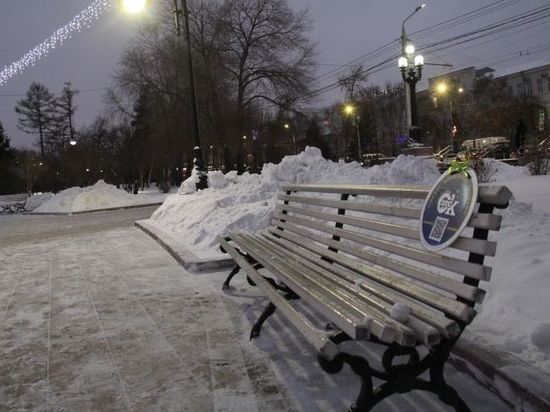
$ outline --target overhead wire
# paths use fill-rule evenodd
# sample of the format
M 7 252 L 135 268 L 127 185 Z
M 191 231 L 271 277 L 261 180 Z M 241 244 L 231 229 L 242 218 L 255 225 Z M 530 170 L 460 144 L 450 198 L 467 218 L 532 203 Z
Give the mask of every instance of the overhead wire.
M 483 6 L 468 12 L 412 33 L 414 35 L 422 33 L 430 34 L 432 30 L 444 31 L 457 25 L 463 23 L 465 18 L 472 20 L 500 10 L 522 1 L 523 0 L 499 0 L 484 6 Z M 363 55 L 353 59 L 342 65 L 338 68 L 330 70 L 318 76 L 315 80 L 320 81 L 334 74 L 341 72 L 346 68 L 358 63 L 365 63 L 382 56 L 384 52 L 389 52 L 392 45 L 399 43 L 399 39 L 395 39 Z
M 488 25 L 462 34 L 421 46 L 417 49 L 429 51 L 433 53 L 442 50 L 442 47 L 436 48 L 439 46 L 448 45 L 443 48 L 451 48 L 463 44 L 468 43 L 529 24 L 546 18 L 550 16 L 550 6 L 541 6 L 531 9 L 495 22 Z M 471 12 L 465 13 L 458 17 L 469 17 L 468 21 L 463 19 L 462 23 L 471 22 L 473 17 L 477 18 L 503 9 L 517 3 L 522 0 L 501 0 L 475 10 Z M 368 56 L 372 56 L 376 53 L 381 54 L 388 51 L 388 47 L 397 42 L 397 38 L 362 56 L 357 57 L 341 67 L 328 71 L 318 78 L 323 78 L 342 71 L 350 65 L 364 60 Z M 309 100 L 319 96 L 340 87 L 340 81 L 336 81 L 318 88 L 300 97 L 293 100 L 294 103 L 300 100 Z M 361 71 L 360 74 L 373 74 L 391 66 L 391 62 L 397 58 L 400 54 L 397 54 Z M 448 30 L 449 28 L 456 27 L 456 24 L 444 24 L 454 22 L 450 19 L 445 21 L 418 31 L 414 33 L 429 33 L 429 29 L 439 28 L 441 30 Z M 490 39 L 483 43 L 486 43 L 497 40 L 504 36 L 494 39 Z M 477 11 L 482 11 L 482 13 L 472 14 Z

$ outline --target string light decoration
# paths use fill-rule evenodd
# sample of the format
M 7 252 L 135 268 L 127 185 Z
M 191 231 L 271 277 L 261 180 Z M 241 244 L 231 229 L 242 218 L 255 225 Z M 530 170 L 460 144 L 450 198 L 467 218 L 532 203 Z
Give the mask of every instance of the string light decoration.
M 112 7 L 113 0 L 92 0 L 88 6 L 82 10 L 67 23 L 60 28 L 56 30 L 45 40 L 27 52 L 18 60 L 5 67 L 0 72 L 0 87 L 13 77 L 21 73 L 28 68 L 34 66 L 36 62 L 47 55 L 47 54 L 58 46 L 62 45 L 65 40 L 70 39 L 73 33 L 87 29 L 107 11 Z

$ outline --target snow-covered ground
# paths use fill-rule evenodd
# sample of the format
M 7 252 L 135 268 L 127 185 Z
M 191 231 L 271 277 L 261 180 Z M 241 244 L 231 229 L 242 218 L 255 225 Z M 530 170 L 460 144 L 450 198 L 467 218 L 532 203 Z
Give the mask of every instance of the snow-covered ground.
M 479 314 L 469 329 L 482 334 L 498 345 L 536 366 L 550 372 L 550 300 L 546 297 L 550 289 L 550 252 L 550 176 L 530 177 L 525 167 L 516 167 L 493 161 L 490 165 L 495 171 L 493 181 L 509 187 L 516 197 L 508 209 L 503 211 L 503 228 L 491 236 L 498 241 L 497 257 L 488 264 L 494 267 L 492 280 L 483 286 L 489 291 L 483 306 L 478 306 Z M 210 174 L 211 188 L 197 193 L 186 194 L 192 185 L 184 182 L 179 194 L 169 196 L 164 203 L 151 217 L 151 223 L 168 232 L 192 250 L 211 251 L 217 249 L 216 236 L 235 230 L 258 230 L 269 226 L 278 188 L 283 184 L 319 182 L 327 183 L 396 184 L 433 184 L 439 175 L 435 161 L 408 156 L 400 156 L 392 163 L 365 169 L 354 163 L 337 163 L 325 160 L 316 148 L 307 148 L 300 155 L 286 157 L 279 165 L 265 164 L 261 175 Z
M 167 195 L 156 190 L 141 192 L 137 195 L 131 194 L 121 189 L 117 189 L 116 186 L 105 183 L 102 179 L 93 185 L 88 187 L 73 187 L 60 192 L 56 194 L 47 193 L 30 197 L 27 203 L 27 209 L 31 210 L 35 213 L 71 213 L 111 208 L 134 206 L 147 204 L 160 203 L 164 201 Z

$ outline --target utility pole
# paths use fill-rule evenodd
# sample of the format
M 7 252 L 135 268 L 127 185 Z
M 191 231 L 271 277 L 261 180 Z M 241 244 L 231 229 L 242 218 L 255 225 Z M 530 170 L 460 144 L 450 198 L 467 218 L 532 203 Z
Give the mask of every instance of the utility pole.
M 188 15 L 189 14 L 186 0 L 180 0 L 181 6 L 178 6 L 178 1 L 174 0 L 176 29 L 177 35 L 181 36 L 180 17 L 184 19 L 186 41 L 187 53 L 187 59 L 190 94 L 193 123 L 194 153 L 194 167 L 200 180 L 196 185 L 197 190 L 208 189 L 207 172 L 200 144 L 200 134 L 197 105 L 196 91 L 192 58 L 192 54 L 190 36 L 190 31 Z

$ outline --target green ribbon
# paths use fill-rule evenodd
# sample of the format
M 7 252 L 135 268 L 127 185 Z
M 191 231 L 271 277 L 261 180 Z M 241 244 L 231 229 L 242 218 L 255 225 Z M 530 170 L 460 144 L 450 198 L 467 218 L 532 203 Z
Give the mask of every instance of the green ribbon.
M 467 177 L 468 175 L 467 170 L 468 170 L 470 166 L 469 161 L 464 161 L 452 160 L 451 162 L 448 170 L 449 174 L 462 173 L 462 172 L 466 174 Z

